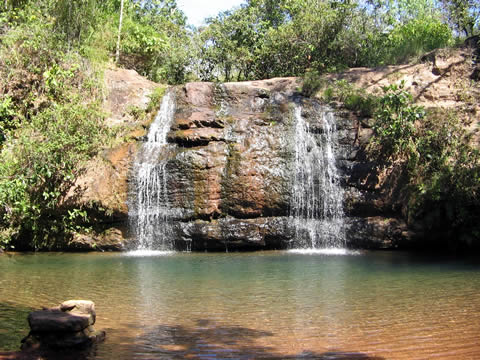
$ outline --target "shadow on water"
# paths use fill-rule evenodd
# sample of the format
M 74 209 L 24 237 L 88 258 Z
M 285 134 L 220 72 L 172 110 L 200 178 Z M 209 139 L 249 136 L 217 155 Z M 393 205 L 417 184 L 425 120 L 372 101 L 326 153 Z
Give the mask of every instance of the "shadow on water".
M 230 326 L 203 319 L 197 320 L 192 328 L 181 325 L 160 325 L 147 328 L 143 326 L 131 324 L 124 331 L 113 329 L 107 329 L 107 339 L 105 343 L 97 345 L 85 350 L 74 350 L 39 352 L 19 352 L 20 341 L 28 332 L 27 315 L 33 309 L 12 304 L 0 304 L 0 349 L 9 351 L 0 352 L 0 360 L 31 360 L 35 359 L 52 360 L 58 360 L 69 359 L 74 360 L 113 359 L 117 360 L 130 359 L 278 359 L 356 360 L 385 360 L 384 358 L 357 352 L 334 350 L 321 353 L 306 350 L 296 354 L 283 354 L 275 350 L 273 346 L 265 345 L 259 345 L 257 341 L 261 339 L 261 343 L 268 342 L 268 338 L 274 336 L 273 332 L 257 330 L 238 326 Z M 2 321 L 2 317 L 14 318 L 19 320 L 7 327 L 1 324 L 9 323 Z
M 285 354 L 275 351 L 274 346 L 258 345 L 257 340 L 275 336 L 271 332 L 252 329 L 243 327 L 220 325 L 209 320 L 196 320 L 196 326 L 192 328 L 181 325 L 163 325 L 155 326 L 135 337 L 124 336 L 116 340 L 114 345 L 107 343 L 99 346 L 98 359 L 113 359 L 117 360 L 126 359 L 303 359 L 334 360 L 385 360 L 383 357 L 371 356 L 364 353 L 333 350 L 321 353 L 306 350 L 296 354 Z
M 31 360 L 35 359 L 54 360 L 70 359 L 74 360 L 113 359 L 117 360 L 130 359 L 278 359 L 356 360 L 386 360 L 382 357 L 372 356 L 359 352 L 332 350 L 321 353 L 306 350 L 296 354 L 283 354 L 275 350 L 273 346 L 263 345 L 268 338 L 275 335 L 271 332 L 236 326 L 229 326 L 205 319 L 197 320 L 192 328 L 182 325 L 163 325 L 153 326 L 146 329 L 142 326 L 131 324 L 125 330 L 107 329 L 107 339 L 105 343 L 97 345 L 85 350 L 73 350 L 42 352 L 19 352 L 20 341 L 28 332 L 27 316 L 32 309 L 27 307 L 0 303 L 0 349 L 9 351 L 0 351 L 0 360 Z M 18 319 L 15 323 L 1 321 L 3 317 Z M 11 324 L 6 328 L 5 323 Z
M 6 303 L 0 303 L 0 351 L 5 350 L 18 350 L 20 346 L 20 340 L 27 335 L 28 329 L 27 316 L 33 309 L 28 307 L 8 302 Z M 1 351 L 0 353 L 0 360 L 1 358 Z

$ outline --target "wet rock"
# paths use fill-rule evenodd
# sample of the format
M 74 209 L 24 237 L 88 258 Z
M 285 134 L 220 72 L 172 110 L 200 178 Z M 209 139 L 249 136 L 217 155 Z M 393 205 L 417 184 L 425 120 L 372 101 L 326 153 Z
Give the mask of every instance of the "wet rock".
M 30 332 L 28 336 L 22 340 L 22 350 L 29 351 L 32 349 L 55 348 L 85 347 L 104 340 L 105 336 L 105 331 L 96 331 L 93 327 L 96 320 L 95 304 L 91 301 L 83 300 L 69 300 L 54 308 L 35 311 L 29 314 L 28 321 L 30 328 Z
M 170 132 L 167 139 L 170 142 L 176 143 L 182 146 L 187 147 L 201 146 L 206 145 L 210 142 L 215 141 L 225 141 L 222 129 L 210 128 L 197 128 L 195 129 L 178 130 L 174 132 Z
M 74 233 L 68 244 L 68 249 L 76 251 L 119 251 L 124 250 L 124 244 L 127 230 L 116 227 L 110 227 L 102 232 L 93 232 L 85 234 Z
M 190 222 L 178 223 L 176 228 L 177 236 L 177 246 L 182 249 L 187 248 L 196 251 L 208 250 L 213 251 L 250 250 L 269 249 L 285 249 L 293 237 L 293 232 L 289 225 L 289 219 L 286 217 L 268 217 L 249 219 L 239 219 L 232 217 L 227 217 L 216 220 L 208 221 L 198 220 Z
M 409 243 L 415 238 L 417 234 L 409 230 L 404 220 L 400 218 L 393 218 L 382 216 L 376 216 L 374 217 L 349 217 L 346 219 L 347 235 L 347 243 L 351 248 L 378 249 L 385 248 L 408 247 Z
M 33 332 L 39 332 L 43 333 L 54 332 L 78 332 L 83 330 L 89 326 L 93 320 L 90 315 L 72 314 L 58 310 L 40 310 L 29 314 L 28 320 L 30 328 Z
M 278 79 L 258 82 L 218 85 L 206 83 L 191 83 L 182 88 L 177 88 L 177 109 L 174 122 L 168 135 L 168 141 L 175 143 L 180 147 L 172 154 L 167 166 L 170 174 L 169 191 L 173 208 L 183 208 L 184 220 L 207 220 L 230 216 L 243 219 L 270 216 L 287 216 L 290 191 L 292 147 L 289 135 L 292 129 L 291 112 L 289 106 L 292 100 L 294 79 Z
M 192 83 L 175 89 L 177 105 L 173 123 L 167 136 L 170 144 L 164 152 L 168 174 L 167 189 L 169 205 L 174 211 L 172 236 L 176 249 L 225 251 L 236 250 L 281 249 L 289 247 L 295 235 L 289 218 L 295 158 L 295 132 L 294 109 L 301 104 L 302 114 L 317 142 L 321 143 L 325 133 L 323 117 L 335 110 L 314 100 L 302 97 L 294 91 L 298 83 L 293 79 L 273 79 L 262 81 L 220 84 Z M 387 229 L 391 223 L 371 220 L 391 212 L 390 205 L 377 187 L 379 181 L 375 164 L 362 160 L 362 147 L 368 142 L 374 131 L 368 126 L 363 126 L 360 119 L 347 112 L 336 113 L 337 141 L 334 149 L 341 176 L 341 182 L 345 189 L 345 209 L 349 231 L 354 232 L 347 242 L 353 246 L 364 243 L 368 247 L 380 247 L 393 246 L 392 237 L 400 238 L 405 232 Z

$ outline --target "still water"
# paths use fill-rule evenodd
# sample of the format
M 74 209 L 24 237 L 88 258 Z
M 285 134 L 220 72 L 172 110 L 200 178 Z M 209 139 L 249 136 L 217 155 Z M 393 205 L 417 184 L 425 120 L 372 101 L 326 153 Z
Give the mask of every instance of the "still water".
M 28 333 L 26 317 L 30 309 L 56 305 L 66 299 L 90 299 L 96 303 L 97 313 L 96 329 L 107 330 L 107 339 L 90 354 L 91 359 L 251 359 L 256 358 L 279 359 L 480 359 L 480 266 L 477 260 L 441 259 L 403 253 L 378 252 L 318 254 L 279 252 L 244 253 L 224 254 L 162 253 L 152 256 L 131 256 L 123 254 L 45 254 L 0 256 L 0 351 L 16 350 L 22 337 Z

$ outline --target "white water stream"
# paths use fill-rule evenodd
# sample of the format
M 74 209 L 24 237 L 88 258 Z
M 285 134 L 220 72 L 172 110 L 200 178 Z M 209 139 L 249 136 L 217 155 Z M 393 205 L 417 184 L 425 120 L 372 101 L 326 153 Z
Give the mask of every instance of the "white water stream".
M 302 107 L 297 105 L 294 111 L 295 125 L 295 175 L 292 201 L 290 215 L 295 231 L 295 240 L 294 244 L 295 248 L 327 249 L 331 248 L 336 249 L 345 248 L 345 238 L 343 202 L 344 193 L 340 183 L 340 179 L 335 159 L 334 147 L 337 140 L 336 136 L 335 115 L 329 111 L 322 111 L 318 114 L 322 129 L 318 135 L 312 132 L 309 124 L 302 115 Z
M 147 136 L 147 140 L 143 143 L 134 163 L 134 173 L 132 194 L 134 199 L 130 205 L 129 215 L 131 227 L 138 242 L 137 250 L 160 250 L 164 251 L 173 250 L 172 238 L 171 234 L 172 226 L 170 221 L 175 211 L 171 208 L 168 196 L 168 176 L 166 154 L 168 150 L 167 135 L 174 117 L 175 107 L 175 100 L 173 92 L 168 92 L 163 98 L 161 107 L 151 126 Z

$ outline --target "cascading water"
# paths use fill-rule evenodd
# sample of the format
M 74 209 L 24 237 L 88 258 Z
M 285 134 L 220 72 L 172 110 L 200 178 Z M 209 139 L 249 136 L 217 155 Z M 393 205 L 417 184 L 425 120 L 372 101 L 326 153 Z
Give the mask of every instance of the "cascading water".
M 340 184 L 340 179 L 335 159 L 334 148 L 336 141 L 335 115 L 330 111 L 320 111 L 318 115 L 323 130 L 312 132 L 309 124 L 302 115 L 302 109 L 301 105 L 296 105 L 294 112 L 295 124 L 295 175 L 290 215 L 295 231 L 295 247 L 304 248 L 323 249 L 330 248 L 339 249 L 345 246 L 344 214 L 343 209 L 343 190 Z
M 133 199 L 130 203 L 129 210 L 130 225 L 138 243 L 137 250 L 173 250 L 172 235 L 172 225 L 170 221 L 174 214 L 174 210 L 170 206 L 167 189 L 168 177 L 166 154 L 169 149 L 166 138 L 172 122 L 175 110 L 175 100 L 173 91 L 169 91 L 164 97 L 159 111 L 150 127 L 146 140 L 142 145 L 135 160 L 133 168 L 134 176 L 131 190 Z

